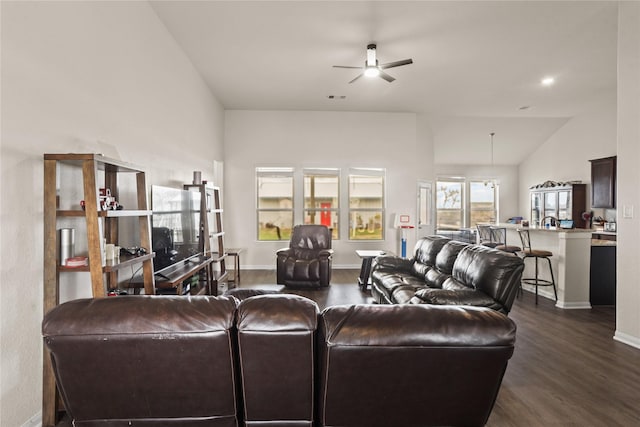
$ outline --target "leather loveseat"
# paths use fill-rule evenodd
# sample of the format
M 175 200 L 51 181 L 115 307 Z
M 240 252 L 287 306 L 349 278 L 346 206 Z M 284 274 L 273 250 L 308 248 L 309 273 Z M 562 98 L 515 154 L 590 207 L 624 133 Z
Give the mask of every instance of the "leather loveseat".
M 233 297 L 126 296 L 69 301 L 55 308 L 44 317 L 42 330 L 64 405 L 75 426 L 259 426 L 263 427 L 342 426 L 484 426 L 493 407 L 509 359 L 513 354 L 516 326 L 508 317 L 487 308 L 416 305 L 350 305 L 330 307 L 320 313 L 315 302 L 296 295 L 277 294 L 252 296 L 241 301 Z
M 462 305 L 487 307 L 508 315 L 520 286 L 524 264 L 522 259 L 512 254 L 478 245 L 454 241 L 442 236 L 428 236 L 418 240 L 415 246 L 413 258 L 407 259 L 391 256 L 384 256 L 376 258 L 372 273 L 372 295 L 377 302 L 385 304 L 421 304 L 444 305 Z

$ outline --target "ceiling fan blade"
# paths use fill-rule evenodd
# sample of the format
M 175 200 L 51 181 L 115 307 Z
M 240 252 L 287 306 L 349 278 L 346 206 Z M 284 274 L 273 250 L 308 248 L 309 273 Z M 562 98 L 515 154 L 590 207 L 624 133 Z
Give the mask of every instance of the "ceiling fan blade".
M 412 59 L 404 59 L 406 60 L 402 60 L 389 63 L 383 64 L 378 67 L 381 69 L 386 69 L 400 66 L 412 64 L 413 63 Z
M 336 65 L 332 66 L 335 68 L 339 68 L 356 69 L 362 69 L 362 67 L 352 66 L 343 66 Z
M 364 75 L 365 74 L 361 73 L 348 83 L 352 83 L 354 82 Z
M 394 81 L 395 79 L 395 78 L 384 72 L 380 70 L 379 77 L 380 77 L 390 83 Z

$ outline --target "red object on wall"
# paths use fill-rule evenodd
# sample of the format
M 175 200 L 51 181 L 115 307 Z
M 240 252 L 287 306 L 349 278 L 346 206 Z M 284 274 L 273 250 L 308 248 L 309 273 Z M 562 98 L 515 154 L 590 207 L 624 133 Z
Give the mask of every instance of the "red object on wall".
M 327 227 L 331 228 L 331 213 L 329 209 L 331 208 L 331 203 L 329 202 L 325 202 L 320 204 L 321 205 L 320 220 L 321 225 L 327 226 Z

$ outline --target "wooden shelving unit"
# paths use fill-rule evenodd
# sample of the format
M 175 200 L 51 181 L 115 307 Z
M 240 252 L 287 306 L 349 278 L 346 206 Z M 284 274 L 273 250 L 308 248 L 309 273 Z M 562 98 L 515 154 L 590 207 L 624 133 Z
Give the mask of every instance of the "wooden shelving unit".
M 108 243 L 118 244 L 118 221 L 125 217 L 137 217 L 140 247 L 150 250 L 151 246 L 150 225 L 151 212 L 148 208 L 147 202 L 145 172 L 137 166 L 96 154 L 44 154 L 44 161 L 44 305 L 44 314 L 60 303 L 60 273 L 89 272 L 93 298 L 105 297 L 110 289 L 118 288 L 118 271 L 141 263 L 145 293 L 151 295 L 155 294 L 155 285 L 153 271 L 153 252 L 139 256 L 123 257 L 116 261 L 103 261 L 103 238 Z M 85 217 L 87 237 L 88 266 L 76 268 L 59 265 L 57 258 L 58 239 L 57 235 L 58 223 L 61 218 Z M 57 191 L 62 183 L 58 183 L 58 168 L 63 167 L 81 168 L 83 195 L 85 210 L 58 210 Z M 113 197 L 118 198 L 118 178 L 120 174 L 135 174 L 137 207 L 130 210 L 101 210 L 99 203 L 99 188 L 109 188 Z M 45 349 L 43 362 L 43 395 L 42 426 L 54 427 L 57 421 L 59 402 L 49 355 Z M 100 172 L 104 174 L 104 183 L 99 187 L 97 181 Z
M 212 295 L 217 295 L 218 284 L 226 281 L 228 277 L 228 272 L 226 266 L 226 254 L 224 244 L 224 234 L 222 219 L 223 210 L 221 204 L 221 196 L 219 187 L 214 187 L 204 184 L 185 184 L 183 188 L 193 191 L 199 191 L 201 195 L 201 200 L 200 249 L 205 256 L 210 258 L 212 262 L 210 286 L 210 291 Z

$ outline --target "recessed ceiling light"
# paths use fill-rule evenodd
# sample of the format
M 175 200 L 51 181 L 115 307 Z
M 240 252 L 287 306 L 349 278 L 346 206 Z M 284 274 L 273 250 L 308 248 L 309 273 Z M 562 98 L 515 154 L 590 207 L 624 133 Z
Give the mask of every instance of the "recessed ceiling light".
M 546 77 L 541 80 L 541 84 L 544 86 L 550 86 L 554 84 L 555 83 L 555 79 L 552 77 Z

